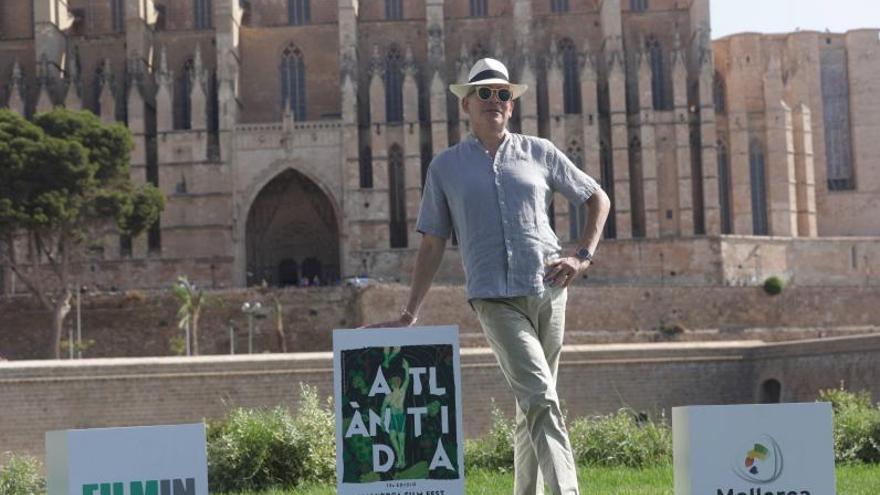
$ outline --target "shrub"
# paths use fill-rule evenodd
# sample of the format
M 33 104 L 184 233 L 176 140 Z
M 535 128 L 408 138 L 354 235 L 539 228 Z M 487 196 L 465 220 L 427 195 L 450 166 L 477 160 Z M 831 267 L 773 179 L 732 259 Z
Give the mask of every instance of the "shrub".
M 766 293 L 770 295 L 777 295 L 781 293 L 784 287 L 784 283 L 780 277 L 776 276 L 770 276 L 765 280 L 763 284 L 763 288 Z
M 615 414 L 577 419 L 570 424 L 569 435 L 577 464 L 638 467 L 668 464 L 672 458 L 672 444 L 671 429 L 665 421 L 655 422 L 638 417 L 630 411 L 622 410 Z M 514 422 L 505 418 L 502 412 L 493 407 L 492 415 L 493 421 L 489 434 L 482 438 L 465 441 L 465 458 L 466 470 L 477 468 L 502 471 L 513 471 Z
M 182 335 L 172 335 L 168 340 L 169 351 L 176 356 L 183 356 L 186 352 L 186 337 Z
M 209 424 L 208 434 L 209 483 L 213 491 L 221 492 L 244 491 L 260 491 L 272 487 L 292 488 L 306 482 L 329 482 L 335 479 L 335 422 L 331 407 L 322 407 L 314 389 L 301 385 L 301 406 L 296 415 L 281 407 L 270 410 L 254 410 L 236 409 L 221 421 Z
M 0 494 L 7 495 L 42 495 L 46 493 L 46 484 L 44 479 L 41 474 L 40 462 L 35 458 L 23 455 L 9 455 L 6 463 L 4 467 L 0 468 Z
M 842 388 L 836 389 L 822 390 L 819 395 L 819 400 L 831 403 L 834 415 L 833 430 L 835 457 L 838 462 L 845 463 L 880 463 L 880 408 L 872 403 L 870 395 L 866 392 L 856 393 L 847 391 Z
M 336 463 L 335 459 L 336 449 L 336 426 L 332 403 L 332 399 L 328 397 L 325 406 L 322 405 L 315 388 L 305 385 L 301 385 L 301 400 L 298 413 L 294 420 L 294 424 L 302 435 L 303 445 L 303 467 L 306 473 L 302 481 L 311 482 L 334 481 L 336 476 Z
M 570 429 L 570 438 L 576 462 L 580 464 L 593 465 L 639 467 L 643 467 L 670 463 L 672 455 L 671 429 L 665 421 L 655 422 L 643 416 L 637 416 L 632 411 L 623 409 L 613 414 L 588 418 L 579 418 L 572 423 Z
M 686 329 L 680 322 L 668 323 L 664 321 L 661 321 L 658 330 L 662 336 L 669 338 L 673 338 L 685 333 Z
M 123 293 L 123 305 L 143 304 L 147 299 L 146 295 L 142 291 L 135 289 L 131 289 L 133 290 L 128 290 Z
M 83 339 L 80 343 L 75 341 L 72 343 L 73 349 L 75 353 L 82 353 L 84 354 L 96 344 L 95 339 Z M 71 346 L 71 341 L 67 339 L 62 339 L 60 345 L 62 352 L 62 357 L 66 357 L 69 356 L 69 350 Z
M 476 439 L 469 439 L 465 441 L 465 472 L 475 468 L 480 468 L 503 472 L 508 472 L 513 470 L 514 457 L 513 453 L 514 447 L 514 433 L 515 425 L 513 421 L 506 418 L 504 414 L 493 402 L 492 409 L 492 425 L 487 436 Z

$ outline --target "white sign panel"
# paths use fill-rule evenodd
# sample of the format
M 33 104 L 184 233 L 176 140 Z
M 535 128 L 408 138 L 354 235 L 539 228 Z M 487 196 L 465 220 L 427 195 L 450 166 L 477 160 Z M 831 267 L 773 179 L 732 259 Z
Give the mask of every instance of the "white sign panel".
M 386 329 L 335 330 L 333 336 L 337 455 L 337 493 L 344 495 L 462 495 L 464 491 L 464 449 L 461 414 L 461 397 L 458 329 L 454 326 Z
M 827 403 L 796 403 L 788 404 L 674 407 L 672 416 L 675 483 L 675 495 L 835 495 L 835 480 L 831 406 Z
M 195 424 L 53 431 L 46 433 L 46 464 L 49 495 L 208 495 L 206 440 L 204 423 Z

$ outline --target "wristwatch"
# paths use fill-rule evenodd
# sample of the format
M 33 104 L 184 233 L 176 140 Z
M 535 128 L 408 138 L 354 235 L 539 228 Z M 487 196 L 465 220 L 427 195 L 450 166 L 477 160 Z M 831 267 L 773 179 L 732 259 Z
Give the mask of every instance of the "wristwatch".
M 581 247 L 576 251 L 575 255 L 579 260 L 584 261 L 590 261 L 592 264 L 593 255 L 587 247 Z

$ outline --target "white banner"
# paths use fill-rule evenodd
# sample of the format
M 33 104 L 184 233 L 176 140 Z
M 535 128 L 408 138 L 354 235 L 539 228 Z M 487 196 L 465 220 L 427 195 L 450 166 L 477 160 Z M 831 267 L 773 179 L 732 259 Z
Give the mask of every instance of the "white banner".
M 827 403 L 794 403 L 782 404 L 674 407 L 672 415 L 675 485 L 675 495 L 835 495 L 835 480 L 831 406 Z
M 204 423 L 194 424 L 54 431 L 46 433 L 46 460 L 48 495 L 208 495 L 206 440 Z
M 337 455 L 337 493 L 341 495 L 408 495 L 412 494 L 459 495 L 464 494 L 464 446 L 462 434 L 458 328 L 453 326 L 386 329 L 335 330 L 333 336 Z

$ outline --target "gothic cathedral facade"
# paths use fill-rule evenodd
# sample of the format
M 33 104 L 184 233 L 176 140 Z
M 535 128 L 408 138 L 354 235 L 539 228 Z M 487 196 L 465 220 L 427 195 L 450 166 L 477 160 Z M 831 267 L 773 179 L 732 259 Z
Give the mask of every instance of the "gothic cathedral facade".
M 506 63 L 515 79 L 532 88 L 517 103 L 510 130 L 549 138 L 608 191 L 615 205 L 606 230 L 612 267 L 651 263 L 640 254 L 646 245 L 686 253 L 688 243 L 727 238 L 808 239 L 880 236 L 880 42 L 876 28 L 837 34 L 805 31 L 778 35 L 740 34 L 712 41 L 708 0 L 6 0 L 0 9 L 0 103 L 26 116 L 58 106 L 91 110 L 106 122 L 124 122 L 134 135 L 131 177 L 159 185 L 168 201 L 159 223 L 144 236 L 128 240 L 108 231 L 83 268 L 83 277 L 99 287 L 163 286 L 182 273 L 213 287 L 327 283 L 353 276 L 406 280 L 420 239 L 414 229 L 425 172 L 435 154 L 469 133 L 468 123 L 446 86 L 463 79 L 474 60 L 488 55 Z M 586 213 L 559 196 L 551 207 L 551 220 L 561 242 L 568 243 L 580 232 Z M 439 278 L 460 283 L 462 275 L 453 247 Z M 692 270 L 708 270 L 725 259 L 718 253 Z M 9 292 L 10 273 L 2 281 Z

